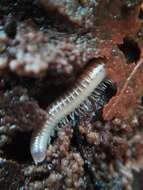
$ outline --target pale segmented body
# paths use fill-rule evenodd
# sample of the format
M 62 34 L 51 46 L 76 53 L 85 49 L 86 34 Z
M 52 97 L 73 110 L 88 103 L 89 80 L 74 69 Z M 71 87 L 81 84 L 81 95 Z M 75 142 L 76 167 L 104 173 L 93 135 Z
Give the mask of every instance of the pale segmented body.
M 74 87 L 71 90 L 58 100 L 53 103 L 49 108 L 47 114 L 46 120 L 44 125 L 38 131 L 34 132 L 31 143 L 31 153 L 35 163 L 37 163 L 41 162 L 45 159 L 46 155 L 47 146 L 50 142 L 51 138 L 51 136 L 53 136 L 57 126 L 60 121 L 68 115 L 75 111 L 82 112 L 87 109 L 85 101 L 88 101 L 88 97 L 93 93 L 93 98 L 99 97 L 98 96 L 98 92 L 94 91 L 103 80 L 105 78 L 106 74 L 104 64 L 90 66 L 81 76 Z

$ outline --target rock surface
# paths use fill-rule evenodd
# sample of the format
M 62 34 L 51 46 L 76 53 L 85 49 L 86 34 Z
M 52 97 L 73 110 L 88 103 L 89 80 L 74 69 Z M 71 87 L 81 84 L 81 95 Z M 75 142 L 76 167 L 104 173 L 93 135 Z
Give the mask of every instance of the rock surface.
M 119 190 L 123 189 L 132 190 L 142 190 L 141 180 L 143 175 L 142 169 L 143 159 L 143 97 L 143 25 L 142 20 L 143 16 L 143 5 L 141 1 L 137 0 L 120 1 L 120 0 L 111 1 L 91 0 L 72 1 L 64 0 L 60 1 L 42 0 L 1 0 L 0 3 L 0 189 L 8 190 L 41 190 L 45 189 L 56 190 L 84 190 L 88 189 L 93 190 Z M 30 141 L 32 132 L 44 124 L 47 107 L 57 98 L 72 86 L 82 69 L 86 69 L 87 65 L 100 59 L 104 60 L 109 77 L 115 84 L 115 89 L 109 89 L 109 92 L 104 94 L 104 105 L 98 114 L 94 105 L 91 112 L 84 114 L 86 115 L 78 120 L 74 119 L 70 124 L 60 127 L 47 150 L 47 156 L 45 161 L 39 165 L 35 165 L 30 154 Z

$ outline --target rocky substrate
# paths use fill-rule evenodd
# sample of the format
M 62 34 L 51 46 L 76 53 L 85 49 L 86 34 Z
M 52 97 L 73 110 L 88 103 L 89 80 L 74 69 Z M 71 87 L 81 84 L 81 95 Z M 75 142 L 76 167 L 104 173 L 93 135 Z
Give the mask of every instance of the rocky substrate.
M 0 3 L 0 189 L 5 190 L 45 190 L 122 190 L 142 190 L 143 170 L 143 87 L 143 27 L 142 23 L 143 15 L 143 5 L 141 1 L 137 0 L 130 0 L 124 1 L 120 0 L 110 1 L 80 0 L 82 1 L 68 0 L 55 1 L 49 0 L 1 0 Z M 47 154 L 45 162 L 35 166 L 30 153 L 30 141 L 32 132 L 43 125 L 47 111 L 48 106 L 71 87 L 75 82 L 82 70 L 86 69 L 87 65 L 93 62 L 97 62 L 102 59 L 106 66 L 108 77 L 114 84 L 112 88 L 109 88 L 102 98 L 104 102 L 103 106 L 98 112 L 93 102 L 91 111 L 78 118 L 75 117 L 69 124 L 60 126 L 47 149 Z

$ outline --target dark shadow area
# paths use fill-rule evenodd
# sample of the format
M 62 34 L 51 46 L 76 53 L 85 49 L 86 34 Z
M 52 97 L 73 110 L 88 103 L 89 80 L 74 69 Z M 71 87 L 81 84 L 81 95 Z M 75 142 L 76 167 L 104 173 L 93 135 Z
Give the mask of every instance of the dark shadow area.
M 46 86 L 43 86 L 39 92 L 33 96 L 36 100 L 40 106 L 41 107 L 45 109 L 51 104 L 65 93 L 68 91 L 68 86 L 70 89 L 71 85 L 72 84 L 67 84 L 69 85 L 49 85 L 48 87 L 48 84 L 46 88 Z
M 143 95 L 141 98 L 141 104 L 143 107 Z
M 123 53 L 126 59 L 127 64 L 132 64 L 130 63 L 137 62 L 139 60 L 141 52 L 138 46 L 137 41 L 136 43 L 133 39 L 129 38 L 124 38 L 123 43 L 124 44 L 119 44 L 118 46 L 119 48 Z
M 139 17 L 138 15 L 139 19 L 143 19 L 143 10 L 141 9 L 140 8 Z
M 22 133 L 20 132 L 18 133 L 14 136 L 12 141 L 11 143 L 4 146 L 3 149 L 2 149 L 7 160 L 8 159 L 13 160 L 19 163 L 25 163 L 33 160 L 32 159 L 30 152 L 30 140 L 31 134 L 29 133 Z
M 134 172 L 134 178 L 132 186 L 133 190 L 143 190 L 143 170 L 141 170 L 141 171 L 137 173 L 138 172 Z

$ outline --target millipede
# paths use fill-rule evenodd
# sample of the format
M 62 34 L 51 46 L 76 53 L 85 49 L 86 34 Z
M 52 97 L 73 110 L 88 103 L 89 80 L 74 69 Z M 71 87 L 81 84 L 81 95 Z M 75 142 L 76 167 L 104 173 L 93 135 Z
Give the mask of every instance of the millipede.
M 42 127 L 37 130 L 33 132 L 30 148 L 31 150 L 31 154 L 35 163 L 36 164 L 41 162 L 45 160 L 47 147 L 50 143 L 52 135 L 53 137 L 54 135 L 58 124 L 62 122 L 65 123 L 70 120 L 69 119 L 69 118 L 73 119 L 72 114 L 74 113 L 78 115 L 83 114 L 87 111 L 88 111 L 88 102 L 92 99 L 94 103 L 95 101 L 95 107 L 97 103 L 97 107 L 102 107 L 104 103 L 103 102 L 101 96 L 109 83 L 111 83 L 112 82 L 104 78 L 106 78 L 106 71 L 104 63 L 101 62 L 99 65 L 95 64 L 89 65 L 87 69 L 82 73 L 73 87 L 66 93 L 49 106 L 44 124 Z

